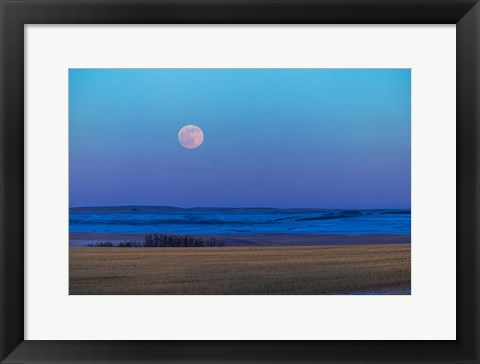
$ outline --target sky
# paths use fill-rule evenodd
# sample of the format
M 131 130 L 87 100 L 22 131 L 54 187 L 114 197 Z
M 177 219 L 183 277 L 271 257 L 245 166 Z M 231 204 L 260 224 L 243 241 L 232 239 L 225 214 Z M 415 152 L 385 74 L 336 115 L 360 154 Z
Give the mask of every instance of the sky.
M 411 73 L 409 69 L 69 69 L 69 176 L 70 206 L 164 205 L 182 207 L 223 207 L 410 208 L 411 182 Z M 183 126 L 191 124 L 201 127 L 204 135 L 203 143 L 197 148 L 189 149 L 180 146 L 177 133 Z

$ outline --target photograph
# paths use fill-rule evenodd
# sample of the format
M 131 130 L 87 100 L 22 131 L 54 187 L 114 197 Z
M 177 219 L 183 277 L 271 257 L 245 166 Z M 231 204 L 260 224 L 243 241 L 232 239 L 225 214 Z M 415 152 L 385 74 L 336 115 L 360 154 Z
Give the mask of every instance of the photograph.
M 336 69 L 318 68 L 134 68 L 70 68 L 68 72 L 69 172 L 69 295 L 411 295 L 411 70 L 407 68 Z
M 0 83 L 4 92 L 0 92 L 0 257 L 0 364 L 78 363 L 161 364 L 367 364 L 480 364 L 479 286 L 480 282 L 480 0 L 358 0 L 186 1 L 0 0 Z

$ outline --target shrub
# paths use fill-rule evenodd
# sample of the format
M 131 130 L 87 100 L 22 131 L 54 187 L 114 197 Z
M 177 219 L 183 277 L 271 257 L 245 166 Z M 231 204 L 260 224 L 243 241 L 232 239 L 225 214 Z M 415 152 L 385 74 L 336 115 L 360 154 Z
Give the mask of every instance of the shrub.
M 134 241 L 123 241 L 125 242 L 120 242 L 118 245 L 118 247 L 141 247 L 144 245 L 140 242 Z
M 204 240 L 192 237 L 187 235 L 174 235 L 152 234 L 148 234 L 145 236 L 144 247 L 204 247 L 205 245 Z
M 91 243 L 87 244 L 88 247 L 112 247 L 115 245 L 111 242 L 107 242 L 109 241 L 105 242 L 101 242 Z
M 214 238 L 206 239 L 197 238 L 187 235 L 176 235 L 154 234 L 146 234 L 143 242 L 133 241 L 124 241 L 115 245 L 111 242 L 99 242 L 86 244 L 89 247 L 225 247 L 225 242 Z

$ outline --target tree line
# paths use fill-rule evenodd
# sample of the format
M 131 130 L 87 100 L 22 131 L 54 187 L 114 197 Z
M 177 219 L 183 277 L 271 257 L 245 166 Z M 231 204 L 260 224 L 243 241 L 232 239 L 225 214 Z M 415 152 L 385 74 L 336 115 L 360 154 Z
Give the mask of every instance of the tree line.
M 146 234 L 143 242 L 135 241 L 124 241 L 117 244 L 108 241 L 92 243 L 87 244 L 88 247 L 225 247 L 225 242 L 221 240 L 213 238 L 203 239 L 194 237 L 187 235 L 177 235 L 155 234 Z

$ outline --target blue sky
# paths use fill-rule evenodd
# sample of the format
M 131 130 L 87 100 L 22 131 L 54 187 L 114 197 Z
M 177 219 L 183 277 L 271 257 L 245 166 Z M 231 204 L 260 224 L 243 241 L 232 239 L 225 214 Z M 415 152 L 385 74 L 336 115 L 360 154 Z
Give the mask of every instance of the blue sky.
M 411 150 L 411 74 L 409 69 L 107 69 L 70 69 L 69 74 L 69 132 L 70 206 L 148 205 L 246 207 L 405 208 L 410 208 Z M 196 149 L 184 149 L 177 140 L 178 131 L 187 124 L 198 125 L 204 132 L 204 143 Z

